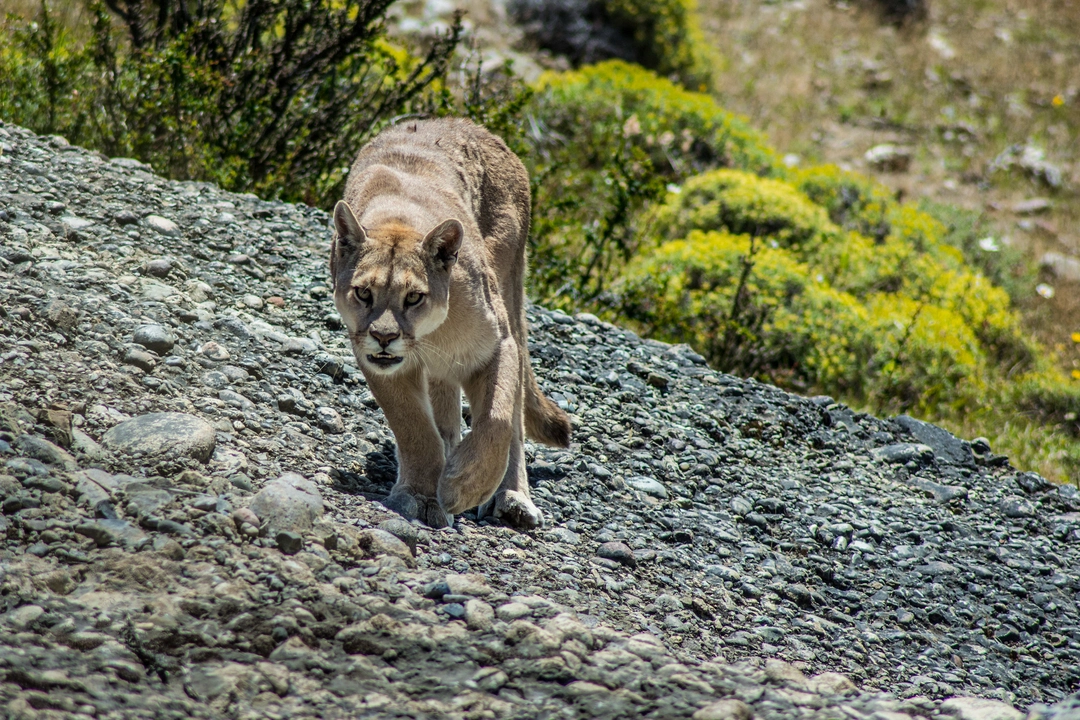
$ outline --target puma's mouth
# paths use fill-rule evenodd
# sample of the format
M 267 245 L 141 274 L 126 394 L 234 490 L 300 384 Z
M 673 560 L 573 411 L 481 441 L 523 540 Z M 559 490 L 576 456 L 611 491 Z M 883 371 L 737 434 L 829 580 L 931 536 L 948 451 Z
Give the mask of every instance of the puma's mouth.
M 403 361 L 403 356 L 392 355 L 388 353 L 379 353 L 377 354 L 369 354 L 365 357 L 368 361 L 375 365 L 383 368 L 387 368 L 395 365 Z

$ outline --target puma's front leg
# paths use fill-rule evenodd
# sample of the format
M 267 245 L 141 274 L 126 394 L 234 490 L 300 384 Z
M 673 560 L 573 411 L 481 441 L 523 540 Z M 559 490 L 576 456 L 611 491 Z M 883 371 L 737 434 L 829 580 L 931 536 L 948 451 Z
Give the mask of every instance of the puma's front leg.
M 508 455 L 508 462 L 504 476 L 496 493 L 479 508 L 479 517 L 491 516 L 520 530 L 530 530 L 543 526 L 543 515 L 530 498 L 528 482 L 525 465 L 524 440 L 524 410 L 525 376 L 524 363 L 528 362 L 528 357 L 523 353 L 519 366 L 519 381 L 514 413 L 514 433 Z
M 383 502 L 386 507 L 410 519 L 417 518 L 432 527 L 444 527 L 452 524 L 453 518 L 443 510 L 437 498 L 439 482 L 445 464 L 444 443 L 434 419 L 424 378 L 418 373 L 386 377 L 374 375 L 368 378 L 369 387 L 383 410 L 397 443 L 398 478 L 389 495 Z
M 515 422 L 521 423 L 519 369 L 519 350 L 515 341 L 509 337 L 502 340 L 491 361 L 464 384 L 472 414 L 471 431 L 450 455 L 438 486 L 438 496 L 443 508 L 448 512 L 456 514 L 483 503 L 497 490 L 507 468 L 508 457 L 515 432 Z

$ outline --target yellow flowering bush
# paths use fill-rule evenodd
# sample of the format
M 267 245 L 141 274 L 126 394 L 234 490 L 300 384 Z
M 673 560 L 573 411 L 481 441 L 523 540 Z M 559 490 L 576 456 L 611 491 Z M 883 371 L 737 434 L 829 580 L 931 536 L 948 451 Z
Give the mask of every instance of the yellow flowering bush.
M 658 237 L 668 239 L 684 237 L 692 230 L 723 230 L 733 234 L 745 234 L 766 237 L 783 247 L 796 247 L 800 253 L 813 252 L 813 247 L 841 231 L 830 222 L 826 212 L 789 184 L 738 170 L 721 169 L 699 175 L 690 179 L 676 192 L 669 194 L 667 202 L 656 211 L 654 231 Z

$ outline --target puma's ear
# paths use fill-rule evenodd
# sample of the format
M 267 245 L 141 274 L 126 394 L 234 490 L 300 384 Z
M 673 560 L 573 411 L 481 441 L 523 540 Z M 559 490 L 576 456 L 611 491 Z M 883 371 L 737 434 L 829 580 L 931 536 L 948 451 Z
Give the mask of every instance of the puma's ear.
M 365 242 L 366 234 L 349 205 L 343 201 L 339 201 L 335 207 L 333 216 L 335 229 L 337 236 L 335 247 L 337 251 L 343 253 L 353 250 Z
M 461 222 L 456 219 L 448 219 L 429 232 L 424 241 L 425 246 L 443 265 L 445 269 L 449 269 L 456 262 L 458 254 L 464 235 L 464 230 Z

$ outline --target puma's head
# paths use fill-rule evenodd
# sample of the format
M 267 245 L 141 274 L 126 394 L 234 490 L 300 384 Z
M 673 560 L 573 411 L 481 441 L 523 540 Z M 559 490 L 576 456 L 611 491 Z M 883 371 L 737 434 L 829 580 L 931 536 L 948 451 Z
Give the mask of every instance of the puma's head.
M 418 341 L 438 328 L 447 317 L 450 277 L 464 234 L 463 225 L 456 219 L 447 219 L 425 234 L 404 223 L 388 222 L 369 228 L 363 228 L 346 202 L 338 202 L 334 212 L 335 236 L 331 256 L 331 267 L 335 304 L 349 331 L 355 355 L 365 371 L 391 374 L 419 359 Z

